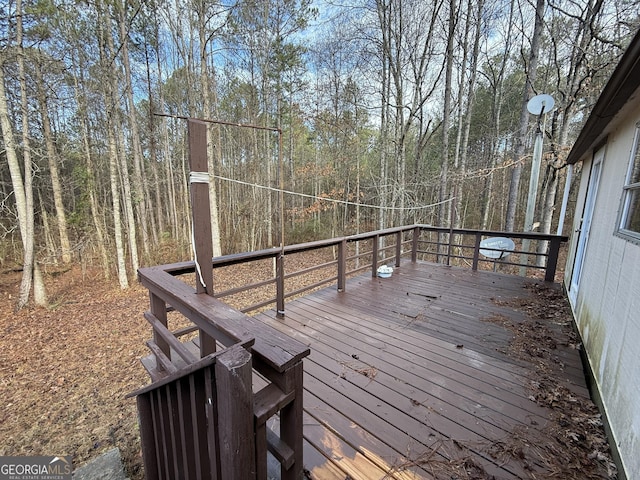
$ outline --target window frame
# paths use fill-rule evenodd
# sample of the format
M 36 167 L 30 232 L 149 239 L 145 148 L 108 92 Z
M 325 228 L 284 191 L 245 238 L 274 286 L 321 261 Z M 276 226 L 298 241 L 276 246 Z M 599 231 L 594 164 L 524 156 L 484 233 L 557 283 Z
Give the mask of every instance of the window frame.
M 622 237 L 635 243 L 640 244 L 640 231 L 636 231 L 625 228 L 629 220 L 631 209 L 631 202 L 635 192 L 636 197 L 640 199 L 640 181 L 631 184 L 633 174 L 636 164 L 640 165 L 640 122 L 637 122 L 631 151 L 628 163 L 627 172 L 625 176 L 625 182 L 622 191 L 621 206 L 616 233 Z M 640 204 L 635 207 L 640 209 Z

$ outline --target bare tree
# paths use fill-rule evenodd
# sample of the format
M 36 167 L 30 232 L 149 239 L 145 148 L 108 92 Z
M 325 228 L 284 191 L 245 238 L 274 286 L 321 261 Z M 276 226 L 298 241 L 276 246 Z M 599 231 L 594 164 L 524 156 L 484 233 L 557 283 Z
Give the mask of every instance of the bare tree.
M 21 309 L 27 304 L 31 290 L 33 274 L 33 204 L 27 203 L 27 192 L 25 184 L 16 152 L 16 145 L 10 120 L 4 81 L 4 75 L 3 68 L 5 59 L 3 54 L 0 58 L 0 121 L 7 160 L 11 176 L 12 184 L 23 247 L 23 272 L 16 309 Z M 30 164 L 26 174 L 30 174 Z
M 63 201 L 62 190 L 58 166 L 60 162 L 53 135 L 48 110 L 48 105 L 41 65 L 42 55 L 34 63 L 34 67 L 37 95 L 47 155 L 50 176 L 56 214 L 56 220 L 61 249 L 61 256 L 63 263 L 71 263 L 71 250 L 68 232 L 66 215 Z
M 518 134 L 516 146 L 514 153 L 514 159 L 515 163 L 512 169 L 508 198 L 505 226 L 506 231 L 513 231 L 515 226 L 516 212 L 518 201 L 519 187 L 525 156 L 525 150 L 528 136 L 529 114 L 527 108 L 527 104 L 532 95 L 533 90 L 533 86 L 536 80 L 540 43 L 544 22 L 544 14 L 545 0 L 537 0 L 536 4 L 534 28 L 531 40 L 528 61 L 525 67 L 526 76 L 522 96 L 522 100 Z
M 131 152 L 133 163 L 133 193 L 135 200 L 128 209 L 132 209 L 135 204 L 135 212 L 131 211 L 129 215 L 129 223 L 133 220 L 133 214 L 137 212 L 137 221 L 134 221 L 140 228 L 135 230 L 130 230 L 132 239 L 136 241 L 137 230 L 140 232 L 144 254 L 148 257 L 150 252 L 150 241 L 149 228 L 153 233 L 154 243 L 157 243 L 157 235 L 154 228 L 155 224 L 151 210 L 148 205 L 149 192 L 144 174 L 143 162 L 138 122 L 136 115 L 136 109 L 134 101 L 132 76 L 129 55 L 129 34 L 127 26 L 132 22 L 127 17 L 127 2 L 123 0 L 115 3 L 120 36 L 120 56 L 124 70 L 124 85 Z M 126 159 L 126 154 L 122 152 L 123 165 L 122 167 L 125 179 L 128 175 L 128 169 Z M 136 261 L 132 267 L 137 270 Z M 131 198 L 128 194 L 126 198 Z
M 23 274 L 16 306 L 16 310 L 23 308 L 28 302 L 32 286 L 34 290 L 34 299 L 37 305 L 46 305 L 46 295 L 40 274 L 34 275 L 36 262 L 35 255 L 33 175 L 29 129 L 28 104 L 26 86 L 25 57 L 25 50 L 23 46 L 23 13 L 21 0 L 16 1 L 16 51 L 20 91 L 20 111 L 22 122 L 22 150 L 24 175 L 23 179 L 16 151 L 16 145 L 9 115 L 3 68 L 6 60 L 6 52 L 0 52 L 0 118 L 7 159 L 9 166 L 16 205 L 23 248 Z
M 105 109 L 108 144 L 109 174 L 114 232 L 114 237 L 116 246 L 118 279 L 121 288 L 128 288 L 129 284 L 127 272 L 122 227 L 121 197 L 118 171 L 119 167 L 119 156 L 116 131 L 121 127 L 118 116 L 118 107 L 116 91 L 117 83 L 112 63 L 114 61 L 112 44 L 113 40 L 109 28 L 108 18 L 99 2 L 98 7 L 98 37 L 101 59 L 101 65 L 105 80 L 102 84 L 102 92 Z

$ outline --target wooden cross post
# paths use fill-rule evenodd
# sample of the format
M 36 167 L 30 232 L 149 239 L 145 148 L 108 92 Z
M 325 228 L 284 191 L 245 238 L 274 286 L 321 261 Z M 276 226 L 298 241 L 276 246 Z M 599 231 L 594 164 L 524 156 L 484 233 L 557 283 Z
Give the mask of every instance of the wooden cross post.
M 212 262 L 213 254 L 209 191 L 209 180 L 207 150 L 207 123 L 190 118 L 187 119 L 189 151 L 190 177 L 190 191 L 192 210 L 192 228 L 193 244 L 196 266 L 196 287 L 197 293 L 202 294 L 214 295 Z M 214 352 L 216 348 L 215 340 L 200 329 L 200 352 L 202 357 Z

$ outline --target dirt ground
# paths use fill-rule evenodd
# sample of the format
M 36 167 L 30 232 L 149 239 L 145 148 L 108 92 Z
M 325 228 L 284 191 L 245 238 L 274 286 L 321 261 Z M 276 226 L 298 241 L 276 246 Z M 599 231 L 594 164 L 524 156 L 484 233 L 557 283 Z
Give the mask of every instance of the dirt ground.
M 146 291 L 137 285 L 124 292 L 103 279 L 102 272 L 73 268 L 67 271 L 49 273 L 45 278 L 51 309 L 28 308 L 13 314 L 21 273 L 12 271 L 0 273 L 0 302 L 2 338 L 0 352 L 0 455 L 72 455 L 76 467 L 116 446 L 120 448 L 128 474 L 133 478 L 142 478 L 136 407 L 134 399 L 125 399 L 125 395 L 147 383 L 147 376 L 139 361 L 140 357 L 147 354 L 144 342 L 150 337 L 150 328 L 141 315 L 148 303 Z
M 43 272 L 50 308 L 26 308 L 14 314 L 14 309 L 21 276 L 19 269 L 6 268 L 0 272 L 0 406 L 0 455 L 72 455 L 76 468 L 114 447 L 120 448 L 127 475 L 133 480 L 143 478 L 135 399 L 125 399 L 127 394 L 149 383 L 149 377 L 138 359 L 150 353 L 144 343 L 151 338 L 151 328 L 142 315 L 148 308 L 148 291 L 134 281 L 128 290 L 120 290 L 115 280 L 106 281 L 100 269 L 83 269 L 76 267 L 50 269 Z M 215 290 L 219 292 L 273 277 L 273 265 L 269 260 L 216 270 Z M 239 293 L 225 299 L 229 304 L 238 308 L 276 295 L 264 286 L 251 294 Z M 302 257 L 293 256 L 288 258 L 288 267 L 294 271 L 325 262 L 326 252 L 311 252 Z M 306 282 L 313 283 L 322 277 L 323 271 L 319 270 L 304 277 Z
M 21 272 L 12 270 L 0 272 L 0 326 L 2 334 L 0 349 L 0 455 L 73 455 L 76 468 L 114 446 L 120 448 L 128 476 L 133 480 L 143 478 L 135 400 L 125 398 L 126 394 L 148 383 L 148 378 L 138 359 L 148 353 L 145 343 L 152 331 L 141 315 L 148 307 L 147 291 L 137 284 L 125 291 L 106 281 L 99 270 L 71 269 L 45 272 L 45 280 L 51 305 L 50 309 L 27 309 L 13 313 Z M 560 291 L 543 287 L 535 289 L 510 306 L 523 310 L 531 320 L 520 324 L 513 324 L 500 317 L 491 317 L 484 320 L 501 324 L 514 333 L 514 340 L 506 353 L 522 360 L 535 361 L 539 366 L 536 377 L 530 379 L 531 399 L 554 410 L 554 422 L 547 432 L 553 439 L 538 451 L 539 460 L 549 462 L 551 471 L 558 472 L 552 478 L 567 479 L 616 478 L 615 466 L 611 460 L 599 413 L 592 403 L 576 402 L 569 390 L 553 382 L 554 346 L 559 342 L 581 348 L 570 324 L 570 314 Z M 495 448 L 494 456 L 519 455 L 521 443 L 537 441 L 515 433 Z M 231 287 L 238 281 L 260 281 L 256 276 L 260 268 L 254 265 L 232 278 L 217 277 L 221 283 Z

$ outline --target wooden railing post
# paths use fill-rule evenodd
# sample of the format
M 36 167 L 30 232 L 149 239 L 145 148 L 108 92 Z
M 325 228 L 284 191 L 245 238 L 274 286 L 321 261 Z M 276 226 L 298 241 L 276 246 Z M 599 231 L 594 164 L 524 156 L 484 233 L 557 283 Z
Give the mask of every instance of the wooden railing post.
M 346 238 L 343 238 L 341 242 L 338 245 L 338 262 L 337 269 L 338 267 L 337 278 L 337 288 L 339 292 L 343 292 L 345 290 L 346 282 L 346 267 L 347 247 L 347 243 Z
M 279 386 L 286 393 L 294 391 L 294 397 L 292 401 L 280 411 L 280 437 L 294 452 L 294 458 L 293 465 L 288 468 L 284 465 L 281 466 L 281 480 L 300 480 L 303 472 L 303 364 L 301 360 L 285 372 L 283 381 Z
M 549 251 L 545 273 L 545 281 L 550 282 L 554 282 L 557 265 L 561 243 L 562 241 L 561 237 L 556 236 L 550 239 L 549 247 Z
M 402 245 L 403 233 L 404 232 L 400 231 L 396 233 L 395 259 L 395 266 L 399 268 L 401 263 Z
M 284 256 L 282 252 L 276 257 L 276 312 L 277 316 L 281 318 L 285 316 L 285 286 L 284 279 L 285 275 L 284 266 Z
M 472 268 L 473 272 L 478 270 L 479 257 L 479 253 L 481 240 L 481 232 L 476 232 L 475 235 L 475 241 L 473 255 Z
M 377 275 L 378 262 L 379 246 L 379 235 L 375 235 L 372 239 L 373 244 L 372 247 L 372 277 L 376 277 Z
M 416 263 L 417 261 L 418 246 L 419 242 L 419 237 L 421 232 L 421 228 L 417 226 L 413 228 L 412 246 L 411 259 L 412 263 Z
M 212 260 L 213 255 L 212 232 L 210 218 L 209 181 L 207 150 L 207 124 L 199 120 L 187 119 L 189 150 L 190 178 L 190 186 L 193 234 L 196 266 L 196 293 L 214 296 Z M 200 329 L 200 350 L 201 358 L 216 351 L 216 341 Z
M 453 238 L 453 224 L 451 220 L 450 223 L 448 238 L 447 252 L 446 261 L 446 265 L 450 265 L 451 254 Z
M 206 293 L 213 296 L 213 270 L 211 264 L 213 255 L 212 232 L 210 218 L 209 185 L 207 151 L 207 124 L 201 121 L 191 119 L 187 120 L 188 132 L 190 175 L 190 186 L 193 232 L 196 266 L 197 264 L 196 279 L 197 293 Z
M 167 313 L 167 309 L 165 301 L 160 297 L 150 292 L 149 294 L 150 298 L 150 311 L 160 323 L 166 327 L 168 326 Z M 167 341 L 154 329 L 153 332 L 153 340 L 155 343 L 169 360 L 171 359 L 171 354 L 170 347 Z M 157 367 L 160 371 L 164 369 L 160 362 L 157 362 Z
M 256 479 L 253 414 L 252 373 L 251 354 L 245 349 L 230 349 L 219 356 L 215 365 L 218 429 L 218 448 L 220 455 L 220 470 L 222 479 L 251 480 Z

